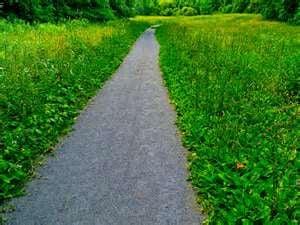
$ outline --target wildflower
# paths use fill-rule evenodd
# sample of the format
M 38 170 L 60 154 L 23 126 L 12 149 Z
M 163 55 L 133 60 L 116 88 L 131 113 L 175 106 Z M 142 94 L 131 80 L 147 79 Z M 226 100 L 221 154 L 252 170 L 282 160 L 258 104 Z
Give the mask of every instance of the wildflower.
M 236 168 L 238 170 L 245 169 L 246 167 L 246 165 L 242 163 L 238 162 L 237 161 Z

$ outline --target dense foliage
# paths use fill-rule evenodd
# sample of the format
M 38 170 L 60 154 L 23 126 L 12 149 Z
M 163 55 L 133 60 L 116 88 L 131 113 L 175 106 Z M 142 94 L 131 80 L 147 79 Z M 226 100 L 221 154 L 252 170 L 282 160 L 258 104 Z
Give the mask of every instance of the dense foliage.
M 299 224 L 296 211 L 297 148 L 299 148 L 299 105 L 300 94 L 299 89 L 300 51 L 299 46 L 300 28 L 278 23 L 260 21 L 260 17 L 248 15 L 222 15 L 175 19 L 163 23 L 157 34 L 161 47 L 161 65 L 167 86 L 178 113 L 178 123 L 183 132 L 185 145 L 192 152 L 189 157 L 192 183 L 197 188 L 203 208 L 208 212 L 210 224 L 279 224 Z
M 162 15 L 185 15 L 206 14 L 210 14 L 217 11 L 227 13 L 262 13 L 265 18 L 272 19 L 279 19 L 277 20 L 296 22 L 300 23 L 300 0 L 163 0 L 157 1 L 155 0 L 152 2 L 157 3 L 158 1 L 157 7 L 153 10 Z
M 134 11 L 134 0 L 65 0 L 21 0 L 23 1 L 15 0 L 5 0 L 2 4 L 2 14 L 7 17 L 19 17 L 25 19 L 29 21 L 35 21 L 35 20 L 47 22 L 50 21 L 59 20 L 63 18 L 86 18 L 92 20 L 108 20 L 114 18 L 116 15 L 126 17 L 133 15 Z
M 39 20 L 40 21 L 52 21 L 59 20 L 63 18 L 87 18 L 91 20 L 108 20 L 117 16 L 128 17 L 135 14 L 152 15 L 165 15 L 163 16 L 180 15 L 191 16 L 195 15 L 210 14 L 214 12 L 233 13 L 261 13 L 265 18 L 300 23 L 300 0 L 75 0 L 21 0 L 4 0 L 2 4 L 2 10 L 0 10 L 4 16 L 15 17 L 19 17 L 31 21 Z
M 0 205 L 6 199 L 21 194 L 24 182 L 32 175 L 34 166 L 39 160 L 40 155 L 49 151 L 57 141 L 59 137 L 69 129 L 79 111 L 110 76 L 119 65 L 133 43 L 145 28 L 146 24 L 129 21 L 125 22 L 120 20 L 100 25 L 90 24 L 84 21 L 74 21 L 58 25 L 46 24 L 31 26 L 20 23 L 10 23 L 0 20 Z

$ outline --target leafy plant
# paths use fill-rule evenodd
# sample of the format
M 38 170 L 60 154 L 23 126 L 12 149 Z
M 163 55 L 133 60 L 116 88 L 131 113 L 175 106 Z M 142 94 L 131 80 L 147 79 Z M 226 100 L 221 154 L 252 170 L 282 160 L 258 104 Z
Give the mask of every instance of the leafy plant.
M 191 7 L 184 7 L 180 10 L 180 14 L 186 16 L 194 16 L 198 14 L 197 10 Z
M 147 23 L 120 20 L 103 24 L 93 24 L 85 20 L 73 21 L 57 25 L 51 24 L 38 24 L 34 26 L 28 25 L 23 22 L 17 23 L 10 23 L 4 20 L 0 20 L 0 205 L 6 200 L 23 193 L 24 183 L 33 175 L 35 166 L 42 155 L 52 150 L 59 138 L 69 130 L 79 112 L 86 104 L 90 97 L 94 95 L 120 64 L 132 44 L 141 33 L 147 27 Z
M 189 156 L 190 180 L 198 190 L 199 200 L 208 215 L 207 223 L 215 224 L 299 224 L 296 209 L 297 150 L 299 150 L 299 80 L 299 28 L 278 23 L 263 22 L 259 16 L 241 15 L 217 15 L 209 17 L 171 19 L 158 29 L 157 35 L 161 46 L 160 60 L 167 87 L 178 114 L 178 124 L 183 133 L 183 142 L 191 152 Z

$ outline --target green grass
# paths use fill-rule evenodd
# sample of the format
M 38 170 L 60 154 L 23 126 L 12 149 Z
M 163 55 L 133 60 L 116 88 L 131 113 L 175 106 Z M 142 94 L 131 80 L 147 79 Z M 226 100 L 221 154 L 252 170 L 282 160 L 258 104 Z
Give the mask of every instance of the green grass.
M 10 24 L 4 20 L 0 20 L 0 204 L 9 198 L 23 194 L 24 183 L 33 175 L 35 166 L 39 163 L 43 154 L 51 151 L 59 138 L 69 130 L 80 110 L 85 106 L 88 101 L 111 75 L 120 64 L 134 42 L 145 29 L 148 24 L 132 21 L 116 21 L 103 24 L 92 24 L 85 21 L 73 21 L 58 25 L 48 24 L 43 24 L 32 26 L 21 23 Z
M 21 23 L 12 24 L 0 19 L 0 204 L 9 198 L 23 194 L 24 183 L 34 174 L 34 170 L 44 154 L 51 151 L 60 137 L 68 132 L 80 110 L 117 68 L 135 40 L 147 26 L 147 22 L 164 24 L 157 30 L 157 36 L 161 46 L 161 65 L 165 81 L 178 114 L 178 124 L 182 131 L 184 144 L 192 152 L 189 156 L 190 179 L 199 194 L 199 202 L 208 215 L 207 222 L 211 224 L 267 224 L 278 225 L 299 223 L 296 212 L 296 164 L 300 133 L 299 116 L 300 27 L 274 22 L 262 21 L 258 15 L 225 15 L 203 16 L 189 18 L 181 17 L 139 17 L 130 21 L 116 21 L 103 24 L 93 24 L 83 21 L 75 21 L 57 25 L 43 24 L 32 26 Z
M 178 114 L 178 124 L 182 130 L 184 143 L 191 152 L 189 156 L 190 179 L 199 194 L 199 202 L 208 215 L 207 222 L 211 224 L 229 225 L 236 224 L 267 224 L 278 225 L 299 223 L 296 213 L 296 160 L 299 147 L 299 111 L 300 31 L 300 27 L 274 22 L 262 21 L 259 15 L 220 15 L 185 18 L 181 17 L 165 20 L 157 19 L 164 24 L 158 29 L 157 36 L 161 46 L 161 65 L 166 83 Z M 152 16 L 149 21 L 156 21 Z M 148 18 L 139 18 L 144 21 Z

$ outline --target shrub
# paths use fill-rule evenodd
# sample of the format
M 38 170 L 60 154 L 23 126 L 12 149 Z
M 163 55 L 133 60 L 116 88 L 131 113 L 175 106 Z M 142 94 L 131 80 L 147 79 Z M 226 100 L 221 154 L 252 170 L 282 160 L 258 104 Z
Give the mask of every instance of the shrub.
M 294 19 L 296 14 L 297 14 L 297 9 L 300 5 L 298 0 L 273 0 L 275 1 L 262 0 L 261 3 L 260 8 L 261 6 L 261 12 L 264 17 L 270 19 L 278 19 L 283 21 L 287 21 L 292 20 Z
M 175 14 L 173 14 L 174 12 L 172 8 L 166 8 L 162 10 L 160 14 L 160 15 L 165 16 L 171 16 Z
M 293 19 L 293 22 L 298 25 L 300 25 L 300 6 L 299 6 L 295 15 Z
M 249 13 L 259 13 L 259 5 L 258 0 L 254 1 L 250 1 L 249 5 L 247 7 L 244 11 L 244 12 Z
M 211 0 L 202 0 L 201 2 L 200 0 L 199 7 L 200 14 L 210 14 L 214 11 L 213 6 L 213 1 Z
M 162 10 L 170 8 L 175 8 L 176 6 L 176 1 L 174 0 L 160 0 L 159 3 L 159 5 Z
M 234 0 L 233 3 L 233 7 L 232 12 L 236 12 L 240 13 L 244 12 L 249 5 L 250 1 L 248 0 Z
M 194 16 L 198 14 L 197 10 L 191 7 L 183 7 L 180 11 L 180 15 L 189 16 Z
M 229 5 L 224 6 L 221 8 L 221 12 L 226 13 L 231 13 L 233 11 L 233 7 L 230 3 Z

